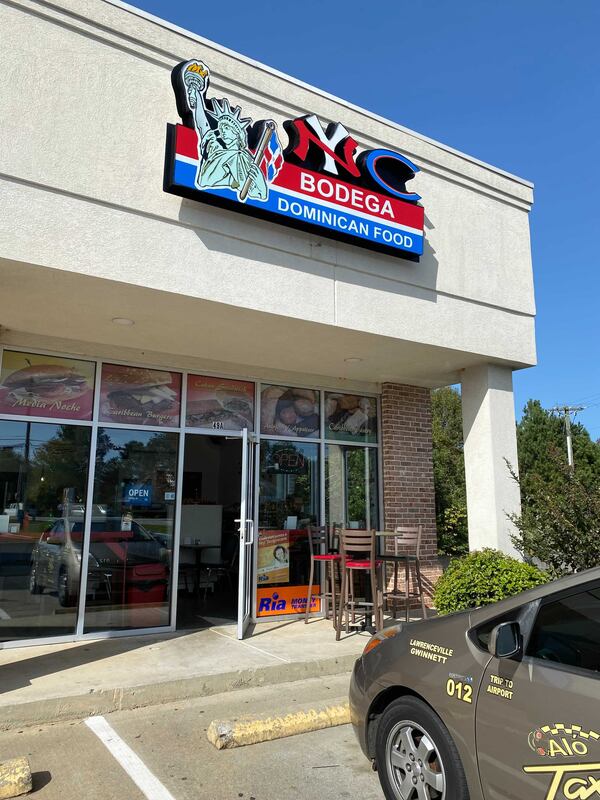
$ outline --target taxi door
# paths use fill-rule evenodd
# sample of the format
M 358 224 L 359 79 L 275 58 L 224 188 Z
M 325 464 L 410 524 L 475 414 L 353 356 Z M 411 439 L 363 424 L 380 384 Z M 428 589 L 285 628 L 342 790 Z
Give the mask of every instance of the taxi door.
M 552 595 L 521 610 L 522 649 L 518 656 L 507 658 L 492 657 L 484 674 L 476 704 L 476 736 L 479 768 L 484 800 L 600 800 L 600 583 L 596 581 Z

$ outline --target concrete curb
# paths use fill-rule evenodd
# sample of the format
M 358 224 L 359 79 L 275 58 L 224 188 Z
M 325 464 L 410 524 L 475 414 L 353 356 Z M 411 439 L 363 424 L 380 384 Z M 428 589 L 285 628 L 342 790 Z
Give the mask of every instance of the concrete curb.
M 28 758 L 21 757 L 0 763 L 0 800 L 16 797 L 32 790 L 32 777 Z
M 329 703 L 323 704 L 278 717 L 248 717 L 232 721 L 224 720 L 211 722 L 207 730 L 207 740 L 219 750 L 259 743 L 350 723 L 350 712 L 348 703 L 341 701 L 333 705 Z
M 284 663 L 210 675 L 144 685 L 103 690 L 90 690 L 87 694 L 49 698 L 27 703 L 0 705 L 0 731 L 6 731 L 36 725 L 108 714 L 114 712 L 214 695 L 239 690 L 338 674 L 351 671 L 357 658 L 356 653 L 320 660 Z

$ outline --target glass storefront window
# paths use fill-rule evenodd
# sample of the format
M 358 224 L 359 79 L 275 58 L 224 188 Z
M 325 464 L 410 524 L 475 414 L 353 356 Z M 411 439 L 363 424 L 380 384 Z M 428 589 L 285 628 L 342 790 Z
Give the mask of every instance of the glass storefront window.
M 307 531 L 308 525 L 317 525 L 319 517 L 319 445 L 299 442 L 261 440 L 260 460 L 259 532 L 257 561 L 258 603 L 258 616 L 304 612 L 301 601 L 305 601 L 309 574 L 309 550 Z
M 263 383 L 257 398 L 255 382 L 61 356 L 3 350 L 0 374 L 0 549 L 0 641 L 169 626 L 173 581 L 172 570 L 178 447 L 185 429 L 194 428 L 221 434 L 254 428 L 255 416 L 259 424 L 260 469 L 252 480 L 259 485 L 255 550 L 257 569 L 257 616 L 304 613 L 309 573 L 308 525 L 339 524 L 355 529 L 378 528 L 377 399 L 356 394 Z M 85 618 L 77 620 L 81 578 L 86 577 Z M 87 497 L 89 457 L 96 457 L 93 491 Z M 88 549 L 85 531 L 90 531 L 87 573 L 81 573 L 82 552 Z M 98 424 L 96 454 L 89 452 Z M 194 495 L 201 498 L 204 487 L 195 483 Z M 314 590 L 321 579 L 317 569 Z M 310 610 L 319 611 L 318 599 Z
M 85 501 L 91 434 L 91 427 L 0 420 L 0 532 L 0 641 L 75 634 L 85 509 Z
M 377 442 L 377 398 L 348 394 L 325 392 L 325 439 L 332 440 L 373 444 Z
M 143 628 L 168 625 L 174 526 L 178 433 L 99 428 L 97 443 L 84 632 Z
M 303 438 L 318 438 L 320 434 L 320 392 L 316 390 L 272 385 L 262 386 L 261 395 L 261 434 L 269 436 L 285 436 Z
M 377 453 L 377 449 L 344 445 L 326 444 L 325 469 L 326 515 L 327 524 L 340 525 L 347 528 L 367 530 L 378 528 Z

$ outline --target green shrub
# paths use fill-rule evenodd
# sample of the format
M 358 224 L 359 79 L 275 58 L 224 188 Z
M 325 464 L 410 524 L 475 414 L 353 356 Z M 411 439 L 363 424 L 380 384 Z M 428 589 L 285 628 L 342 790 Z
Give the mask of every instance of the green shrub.
M 468 541 L 467 508 L 465 503 L 455 503 L 444 510 L 442 514 L 438 515 L 437 521 L 438 541 L 438 551 L 440 555 L 446 555 L 455 558 L 465 555 L 469 552 Z
M 452 561 L 446 571 L 437 582 L 434 593 L 435 607 L 440 614 L 446 614 L 478 606 L 489 604 L 545 583 L 549 580 L 548 576 L 536 567 L 522 562 L 499 551 L 491 549 L 483 549 Z

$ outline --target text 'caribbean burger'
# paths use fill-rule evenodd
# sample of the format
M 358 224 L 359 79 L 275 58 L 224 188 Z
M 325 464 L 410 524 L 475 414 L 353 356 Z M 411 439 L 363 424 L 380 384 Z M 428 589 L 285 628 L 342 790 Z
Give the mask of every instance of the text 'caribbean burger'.
M 108 417 L 133 418 L 138 420 L 161 421 L 177 412 L 177 404 L 178 393 L 172 388 L 173 374 L 167 371 L 117 365 L 104 365 L 102 379 L 103 398 L 102 413 Z

